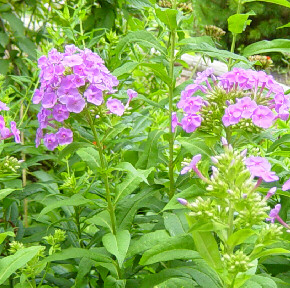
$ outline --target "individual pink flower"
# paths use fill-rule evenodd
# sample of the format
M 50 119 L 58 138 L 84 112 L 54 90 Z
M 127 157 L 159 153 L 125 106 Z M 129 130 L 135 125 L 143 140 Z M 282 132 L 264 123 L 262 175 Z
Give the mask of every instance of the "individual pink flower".
M 57 140 L 60 145 L 63 145 L 72 143 L 73 139 L 73 132 L 69 129 L 62 127 L 61 127 L 55 135 Z
M 20 143 L 21 142 L 20 137 L 20 132 L 17 128 L 16 126 L 16 122 L 12 121 L 11 121 L 10 125 L 11 127 L 11 131 L 14 136 L 15 140 L 16 143 Z
M 117 99 L 113 99 L 111 96 L 107 101 L 106 105 L 110 112 L 119 116 L 122 116 L 124 112 L 125 108 L 121 101 Z
M 191 170 L 195 170 L 196 168 L 197 163 L 201 160 L 201 154 L 198 154 L 193 157 L 191 162 L 181 170 L 180 174 L 182 175 L 187 173 Z
M 284 191 L 290 190 L 290 179 L 289 179 L 283 184 L 282 189 Z
M 225 113 L 223 117 L 222 118 L 223 123 L 227 128 L 227 126 L 237 124 L 240 120 L 242 116 L 243 110 L 239 106 L 238 104 L 234 104 L 229 106 L 225 109 Z
M 46 134 L 43 139 L 44 139 L 44 144 L 49 150 L 53 151 L 58 145 L 58 141 L 55 134 L 51 133 L 50 134 Z
M 251 117 L 254 124 L 259 127 L 266 129 L 271 127 L 275 118 L 275 115 L 268 107 L 260 105 L 253 111 L 252 117 Z
M 9 108 L 6 104 L 1 101 L 0 102 L 0 111 L 4 110 L 7 111 L 9 110 Z
M 281 204 L 278 204 L 270 211 L 269 216 L 270 217 L 266 218 L 266 221 L 270 221 L 272 223 L 276 222 L 274 221 L 276 220 L 281 223 L 284 227 L 288 229 L 290 228 L 288 224 L 283 221 L 279 215 L 279 213 L 281 209 Z
M 277 187 L 272 187 L 268 192 L 265 198 L 265 200 L 268 200 L 269 199 L 276 193 Z
M 181 125 L 184 130 L 188 133 L 194 132 L 201 124 L 202 119 L 200 115 L 192 114 L 188 114 L 190 115 L 186 115 L 181 121 Z
M 243 97 L 245 98 L 237 99 L 237 107 L 239 107 L 242 111 L 241 117 L 246 119 L 251 118 L 252 115 L 254 110 L 256 109 L 257 105 L 255 101 L 251 100 L 251 98 L 249 97 Z

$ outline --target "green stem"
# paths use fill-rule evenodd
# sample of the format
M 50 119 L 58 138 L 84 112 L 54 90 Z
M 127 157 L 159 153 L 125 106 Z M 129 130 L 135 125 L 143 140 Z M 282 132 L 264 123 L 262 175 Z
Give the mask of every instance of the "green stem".
M 50 266 L 50 263 L 47 263 L 43 276 L 40 282 L 37 287 L 37 288 L 41 288 L 42 286 L 42 284 L 46 276 Z
M 234 286 L 237 274 L 235 274 L 233 278 L 232 283 L 231 282 L 230 288 L 234 288 Z
M 233 34 L 233 38 L 231 46 L 231 48 L 230 52 L 233 53 L 234 53 L 236 41 L 237 34 L 235 33 L 231 33 Z M 241 0 L 239 0 L 238 3 L 237 10 L 236 14 L 240 14 L 241 8 L 242 5 Z M 228 70 L 231 70 L 232 66 L 232 58 L 230 58 L 228 65 Z
M 105 160 L 105 158 L 103 152 L 103 148 L 99 140 L 99 138 L 96 130 L 90 113 L 89 110 L 86 110 L 90 127 L 91 127 L 95 140 L 97 148 L 99 153 L 101 166 L 103 178 L 103 180 L 105 184 L 106 196 L 108 207 L 108 209 L 110 216 L 113 234 L 116 234 L 116 224 L 114 207 L 112 202 L 109 184 L 107 172 L 107 166 Z
M 80 219 L 80 211 L 79 207 L 75 207 L 75 218 L 77 229 L 78 236 L 80 245 L 83 249 L 83 244 L 81 240 L 81 234 Z
M 231 238 L 229 237 L 233 234 L 234 226 L 233 228 L 234 214 L 234 210 L 232 206 L 232 204 L 230 201 L 229 209 L 228 226 L 229 226 L 228 231 L 227 239 Z M 227 248 L 227 253 L 231 254 L 233 249 L 233 247 L 229 246 Z
M 172 132 L 172 124 L 173 102 L 173 93 L 175 86 L 174 70 L 175 52 L 176 31 L 177 30 L 173 29 L 170 32 L 170 37 L 171 47 L 170 51 L 169 72 L 169 76 L 171 80 L 171 82 L 169 86 L 169 178 L 170 184 L 169 191 L 168 195 L 170 200 L 174 195 L 175 192 L 174 173 L 173 148 L 174 142 L 174 132 Z M 174 1 L 172 6 L 176 7 L 176 1 Z

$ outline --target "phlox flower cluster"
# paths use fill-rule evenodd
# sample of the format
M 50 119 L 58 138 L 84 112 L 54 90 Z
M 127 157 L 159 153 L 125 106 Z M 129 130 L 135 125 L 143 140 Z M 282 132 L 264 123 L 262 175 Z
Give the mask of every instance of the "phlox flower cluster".
M 14 136 L 15 141 L 16 143 L 20 143 L 21 142 L 20 137 L 20 131 L 17 129 L 15 121 L 11 121 L 10 124 L 10 129 L 7 127 L 3 116 L 1 114 L 0 116 L 0 140 L 10 138 Z M 4 103 L 0 101 L 0 111 L 5 110 L 3 111 L 8 111 L 9 109 L 9 107 Z
M 219 109 L 221 113 L 222 122 L 225 127 L 237 124 L 243 119 L 250 119 L 255 126 L 265 129 L 271 127 L 276 119 L 279 118 L 286 121 L 289 117 L 290 100 L 288 96 L 284 94 L 283 88 L 269 75 L 262 71 L 247 70 L 239 68 L 235 68 L 231 71 L 224 74 L 220 77 L 216 78 L 213 74 L 213 69 L 209 68 L 202 72 L 198 72 L 193 84 L 188 85 L 181 93 L 181 98 L 176 107 L 183 110 L 184 116 L 180 123 L 174 113 L 172 124 L 174 128 L 179 124 L 188 133 L 192 132 L 201 125 L 202 120 L 208 115 L 203 115 L 203 107 L 207 107 L 211 105 L 214 109 Z M 217 91 L 223 91 L 226 96 L 223 103 L 213 100 Z M 200 95 L 195 95 L 198 91 Z
M 40 87 L 34 92 L 33 103 L 37 104 L 41 103 L 41 108 L 38 114 L 39 127 L 37 131 L 36 140 L 36 146 L 39 147 L 42 138 L 48 149 L 53 150 L 59 145 L 68 144 L 72 142 L 73 138 L 72 131 L 65 127 L 64 121 L 68 119 L 71 113 L 80 113 L 90 104 L 98 106 L 104 103 L 104 92 L 109 93 L 113 93 L 117 90 L 113 88 L 118 85 L 118 79 L 109 72 L 100 56 L 88 49 L 80 50 L 74 45 L 66 45 L 64 53 L 62 53 L 53 48 L 48 54 L 48 56 L 41 56 L 38 61 L 38 67 L 41 69 L 40 74 Z M 124 112 L 124 106 L 120 100 L 110 97 L 106 104 L 110 112 L 121 116 Z M 48 129 L 48 126 L 58 129 L 56 133 L 44 133 L 44 129 Z

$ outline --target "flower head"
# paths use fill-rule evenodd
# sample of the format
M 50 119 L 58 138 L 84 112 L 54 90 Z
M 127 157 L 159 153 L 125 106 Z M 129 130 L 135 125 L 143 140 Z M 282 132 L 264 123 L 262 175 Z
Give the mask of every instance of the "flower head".
M 119 116 L 122 116 L 124 112 L 125 108 L 121 101 L 117 99 L 113 99 L 111 96 L 107 101 L 106 105 L 110 112 Z

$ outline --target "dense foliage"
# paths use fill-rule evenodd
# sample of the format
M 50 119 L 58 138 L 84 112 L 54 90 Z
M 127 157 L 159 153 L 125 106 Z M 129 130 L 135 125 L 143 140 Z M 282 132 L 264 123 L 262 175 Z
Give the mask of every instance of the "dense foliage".
M 290 91 L 263 70 L 276 65 L 267 55 L 273 53 L 286 56 L 290 51 L 290 41 L 285 36 L 289 27 L 286 17 L 290 4 L 287 0 L 268 0 L 208 1 L 208 13 L 202 13 L 205 4 L 200 1 L 127 0 L 93 1 L 88 0 L 68 1 L 14 1 L 0 3 L 0 141 L 0 287 L 206 287 L 286 287 L 290 284 L 289 267 L 289 249 L 290 131 L 289 125 Z M 188 53 L 201 59 L 205 57 L 225 63 L 229 71 L 218 76 L 212 67 L 197 73 L 198 67 L 191 67 L 183 57 Z M 260 28 L 264 16 L 275 22 L 270 33 Z M 194 78 L 185 80 L 180 76 L 184 70 L 190 71 Z M 252 26 L 254 17 L 260 17 L 259 24 Z

